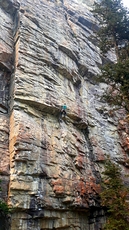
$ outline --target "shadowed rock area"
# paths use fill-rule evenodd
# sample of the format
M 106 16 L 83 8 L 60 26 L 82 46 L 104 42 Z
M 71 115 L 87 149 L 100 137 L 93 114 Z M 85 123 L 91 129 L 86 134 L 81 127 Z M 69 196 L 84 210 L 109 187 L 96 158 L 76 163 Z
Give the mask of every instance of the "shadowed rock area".
M 129 131 L 126 123 L 123 119 L 124 115 L 124 110 L 113 111 L 100 97 L 107 85 L 95 83 L 96 75 L 100 72 L 99 67 L 103 61 L 93 33 L 98 29 L 97 23 L 90 11 L 93 1 L 83 0 L 11 0 L 0 1 L 0 10 L 1 14 L 0 27 L 1 31 L 0 36 L 0 136 L 0 175 L 2 182 L 1 198 L 8 200 L 8 204 L 14 208 L 10 225 L 10 230 L 47 230 L 52 229 L 61 230 L 100 230 L 105 220 L 105 214 L 100 204 L 99 192 L 100 192 L 101 173 L 103 170 L 103 163 L 106 154 L 110 154 L 112 159 L 120 164 L 124 174 L 128 174 Z M 61 106 L 66 103 L 67 107 L 65 118 L 60 119 Z M 113 53 L 109 58 L 114 59 Z

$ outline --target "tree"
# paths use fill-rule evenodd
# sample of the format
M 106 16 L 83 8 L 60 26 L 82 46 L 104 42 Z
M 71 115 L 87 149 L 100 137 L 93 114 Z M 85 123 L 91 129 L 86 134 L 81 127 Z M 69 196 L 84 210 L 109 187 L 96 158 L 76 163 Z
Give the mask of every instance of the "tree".
M 128 59 L 121 61 L 116 62 L 118 63 L 110 63 L 103 66 L 101 70 L 101 74 L 98 78 L 98 81 L 100 81 L 104 82 L 110 86 L 103 96 L 109 103 L 118 106 L 116 107 L 120 107 L 123 106 L 129 113 L 129 57 Z
M 106 98 L 109 103 L 125 107 L 125 109 L 129 111 L 129 11 L 125 8 L 124 8 L 121 0 L 103 0 L 99 3 L 95 3 L 93 12 L 95 16 L 98 20 L 100 24 L 100 28 L 98 32 L 99 44 L 102 54 L 106 53 L 110 50 L 114 50 L 116 54 L 117 62 L 110 62 L 101 68 L 101 74 L 98 78 L 99 81 L 104 82 L 110 85 L 110 87 L 106 93 Z
M 109 158 L 108 158 L 105 163 L 105 170 L 103 174 L 104 176 L 102 180 L 102 191 L 100 195 L 101 197 L 102 202 L 102 206 L 106 207 L 107 209 L 107 221 L 103 229 L 106 230 L 129 230 L 129 206 L 127 202 L 127 196 L 129 193 L 129 188 L 128 188 L 125 186 L 121 177 L 121 171 L 119 167 L 114 163 L 113 164 Z
M 100 47 L 103 53 L 105 53 L 113 48 L 114 48 L 116 53 L 117 59 L 121 58 L 120 57 L 120 50 L 128 46 L 129 42 L 129 11 L 125 8 L 123 7 L 122 0 L 103 0 L 99 3 L 95 2 L 93 11 L 94 15 L 98 20 L 100 24 L 100 28 L 98 32 L 98 35 L 100 39 Z

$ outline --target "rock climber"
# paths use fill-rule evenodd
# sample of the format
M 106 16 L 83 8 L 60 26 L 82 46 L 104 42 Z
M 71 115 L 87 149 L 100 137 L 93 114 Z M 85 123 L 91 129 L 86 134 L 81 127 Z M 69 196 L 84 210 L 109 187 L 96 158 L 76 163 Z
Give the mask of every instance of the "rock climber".
M 63 118 L 65 118 L 66 115 L 66 111 L 67 107 L 65 103 L 61 108 L 61 118 L 65 117 Z

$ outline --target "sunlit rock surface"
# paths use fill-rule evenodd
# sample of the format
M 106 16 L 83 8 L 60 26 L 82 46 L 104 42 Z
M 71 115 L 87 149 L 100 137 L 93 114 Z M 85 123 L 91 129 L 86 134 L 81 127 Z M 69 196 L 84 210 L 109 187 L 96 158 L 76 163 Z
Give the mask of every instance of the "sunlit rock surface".
M 99 67 L 103 61 L 93 33 L 98 29 L 97 23 L 90 11 L 93 1 L 75 0 L 50 1 L 44 0 L 5 0 L 0 2 L 1 19 L 0 24 L 0 72 L 0 133 L 1 137 L 0 144 L 0 169 L 2 181 L 4 188 L 4 193 L 1 192 L 2 197 L 6 199 L 8 194 L 8 203 L 15 208 L 12 216 L 11 225 L 11 230 L 42 230 L 47 229 L 82 230 L 100 230 L 105 220 L 104 212 L 100 206 L 99 194 L 100 190 L 101 173 L 103 169 L 103 163 L 106 154 L 110 154 L 112 159 L 121 164 L 123 172 L 127 174 L 128 170 L 128 157 L 127 153 L 129 150 L 128 131 L 126 122 L 122 120 L 124 112 L 122 110 L 116 113 L 104 102 L 99 99 L 107 85 L 95 83 L 96 75 L 100 72 Z M 61 107 L 65 102 L 67 106 L 67 115 L 65 119 L 60 120 L 60 111 Z

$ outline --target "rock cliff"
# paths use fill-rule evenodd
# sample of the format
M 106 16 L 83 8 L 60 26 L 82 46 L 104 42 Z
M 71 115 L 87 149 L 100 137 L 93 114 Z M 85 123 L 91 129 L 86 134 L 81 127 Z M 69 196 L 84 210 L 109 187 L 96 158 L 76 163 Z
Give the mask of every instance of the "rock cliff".
M 1 195 L 14 209 L 12 216 L 10 230 L 45 230 L 49 229 L 78 230 L 100 230 L 105 219 L 104 212 L 101 207 L 99 198 L 101 175 L 103 168 L 103 163 L 106 154 L 110 154 L 112 159 L 120 164 L 124 174 L 128 172 L 128 154 L 129 150 L 127 125 L 123 118 L 124 110 L 114 111 L 105 102 L 99 99 L 107 85 L 95 83 L 96 74 L 100 72 L 99 67 L 104 61 L 101 55 L 94 36 L 94 32 L 98 29 L 97 23 L 90 11 L 93 0 L 9 0 L 0 1 L 0 11 L 1 15 L 0 26 L 1 31 L 0 36 L 0 134 L 0 176 L 2 180 L 2 188 Z M 60 114 L 61 106 L 66 103 L 67 107 L 66 118 L 60 119 Z M 112 53 L 110 58 L 114 58 Z

